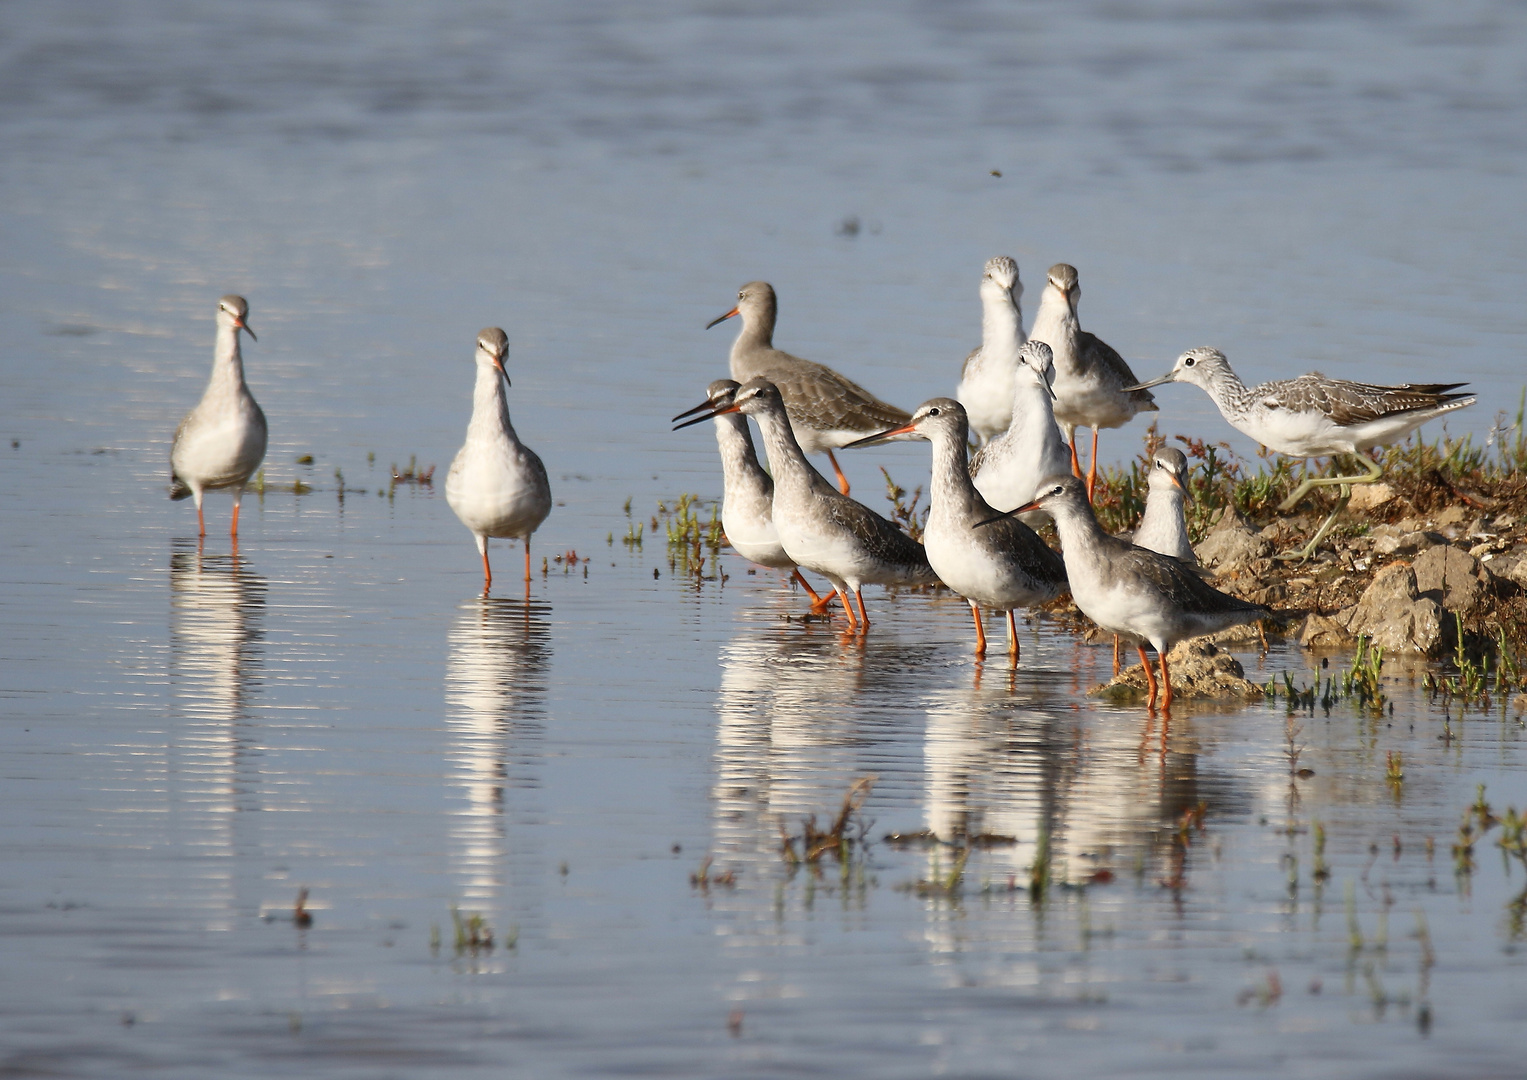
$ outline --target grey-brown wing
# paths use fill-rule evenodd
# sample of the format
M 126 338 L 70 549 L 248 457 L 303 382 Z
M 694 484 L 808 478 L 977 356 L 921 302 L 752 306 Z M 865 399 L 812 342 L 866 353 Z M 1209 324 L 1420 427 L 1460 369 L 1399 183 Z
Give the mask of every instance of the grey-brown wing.
M 1137 547 L 1131 547 L 1119 557 L 1129 560 L 1131 573 L 1148 583 L 1171 600 L 1177 607 L 1187 614 L 1204 615 L 1242 613 L 1255 617 L 1270 615 L 1270 610 L 1262 605 L 1253 604 L 1215 589 L 1187 565 L 1172 557 Z
M 1006 550 L 1014 555 L 1021 569 L 1034 580 L 1052 583 L 1062 590 L 1069 586 L 1063 558 L 1046 544 L 1033 529 L 1015 517 L 1007 517 L 980 528 L 992 530 L 995 538 Z
M 904 424 L 911 420 L 909 413 L 877 398 L 862 387 L 824 365 L 788 356 L 787 362 L 763 367 L 755 373 L 776 384 L 790 417 L 818 431 L 844 430 L 873 432 Z
M 1110 374 L 1109 381 L 1121 387 L 1134 385 L 1140 382 L 1122 356 L 1112 347 L 1092 333 L 1083 331 L 1078 336 L 1079 351 L 1090 357 L 1093 363 Z M 1140 405 L 1141 409 L 1148 411 L 1156 408 L 1153 395 L 1147 390 L 1139 390 L 1129 393 L 1130 400 Z
M 828 510 L 831 521 L 851 532 L 872 558 L 888 566 L 898 568 L 908 582 L 935 582 L 937 578 L 928 562 L 924 545 L 907 535 L 891 522 L 851 499 L 840 497 L 829 500 Z
M 1329 378 L 1317 371 L 1292 379 L 1269 383 L 1257 388 L 1258 397 L 1267 405 L 1297 411 L 1318 411 L 1328 416 L 1337 424 L 1345 426 L 1368 422 L 1387 416 L 1422 409 L 1431 409 L 1469 395 L 1446 393 L 1464 384 L 1401 384 L 1392 386 Z

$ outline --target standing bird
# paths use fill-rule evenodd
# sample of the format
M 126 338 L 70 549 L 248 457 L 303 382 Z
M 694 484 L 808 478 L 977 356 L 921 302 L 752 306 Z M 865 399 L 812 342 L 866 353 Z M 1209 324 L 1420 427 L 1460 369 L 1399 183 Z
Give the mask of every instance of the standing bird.
M 714 421 L 723 474 L 722 524 L 728 542 L 743 557 L 762 566 L 790 571 L 792 577 L 811 597 L 813 611 L 824 610 L 831 600 L 831 594 L 824 598 L 815 592 L 783 549 L 772 516 L 774 482 L 759 462 L 746 418 L 739 413 L 720 411 L 732 406 L 739 383 L 722 378 L 709 384 L 706 402 L 672 418 L 674 422 L 706 409 Z
M 730 352 L 730 375 L 741 384 L 760 377 L 774 384 L 782 397 L 796 441 L 805 454 L 827 453 L 842 494 L 849 494 L 849 484 L 831 451 L 858 438 L 909 419 L 908 413 L 884 402 L 830 368 L 776 349 L 772 343 L 777 311 L 776 295 L 770 283 L 755 281 L 740 287 L 737 306 L 707 324 L 707 329 L 740 314 L 743 324 Z
M 1134 545 L 1175 558 L 1187 565 L 1196 568 L 1198 561 L 1189 541 L 1185 518 L 1185 500 L 1187 492 L 1184 482 L 1188 469 L 1186 456 L 1176 448 L 1162 447 L 1153 457 L 1153 462 L 1147 478 L 1148 485 L 1144 513 L 1130 540 Z M 1113 672 L 1116 677 L 1120 669 L 1120 638 L 1114 634 L 1114 652 Z
M 523 538 L 525 553 L 525 581 L 528 589 L 530 578 L 530 538 L 551 510 L 551 493 L 544 465 L 537 455 L 521 443 L 510 421 L 506 391 L 510 381 L 503 364 L 509 348 L 505 331 L 492 326 L 479 332 L 475 357 L 477 369 L 472 412 L 463 446 L 455 457 L 446 480 L 446 502 L 472 533 L 482 558 L 485 595 L 493 583 L 488 554 L 488 538 Z
M 1082 476 L 1075 444 L 1075 429 L 1081 426 L 1092 427 L 1092 456 L 1086 479 L 1089 501 L 1096 483 L 1098 429 L 1120 427 L 1142 411 L 1157 411 L 1152 394 L 1136 385 L 1138 380 L 1119 353 L 1096 336 L 1080 329 L 1077 312 L 1081 292 L 1075 267 L 1062 263 L 1051 266 L 1030 337 L 1051 345 L 1056 369 L 1054 388 L 1056 398 L 1054 413 L 1070 444 L 1073 475 Z
M 1315 486 L 1339 485 L 1339 503 L 1303 550 L 1278 555 L 1281 559 L 1308 559 L 1350 499 L 1352 485 L 1375 483 L 1382 475 L 1382 468 L 1364 451 L 1401 440 L 1431 418 L 1475 404 L 1475 396 L 1448 393 L 1465 383 L 1376 385 L 1326 377 L 1319 372 L 1247 387 L 1231 368 L 1224 354 L 1213 348 L 1194 348 L 1182 354 L 1168 374 L 1139 385 L 1136 390 L 1174 381 L 1192 383 L 1207 392 L 1227 422 L 1249 437 L 1279 453 L 1300 459 L 1344 453 L 1354 456 L 1368 471 L 1354 476 L 1307 477 L 1278 508 L 1286 514 Z
M 839 493 L 806 459 L 792 429 L 780 391 L 766 379 L 756 377 L 740 387 L 730 405 L 677 425 L 681 428 L 732 411 L 754 417 L 760 426 L 774 478 L 773 521 L 786 554 L 799 566 L 820 573 L 834 585 L 852 629 L 857 628 L 849 594 L 857 600 L 861 631 L 869 628 L 861 591 L 864 584 L 901 585 L 933 584 L 938 580 L 928 563 L 923 545 L 865 506 Z
M 1148 707 L 1154 707 L 1159 691 L 1142 643 L 1150 643 L 1158 654 L 1164 691 L 1163 710 L 1170 712 L 1172 693 L 1166 655 L 1180 641 L 1210 634 L 1271 615 L 1270 610 L 1215 590 L 1180 560 L 1119 540 L 1103 531 L 1092 510 L 1083 481 L 1068 474 L 1047 478 L 1037 499 L 1012 513 L 1041 507 L 1055 519 L 1071 591 L 1078 608 L 1103 629 L 1135 641 L 1149 688 Z
M 1019 349 L 1009 427 L 977 452 L 969 468 L 976 489 L 987 502 L 1000 511 L 1032 501 L 1042 479 L 1070 469 L 1070 449 L 1059 430 L 1053 414 L 1054 393 L 1051 388 L 1054 371 L 1051 348 L 1043 342 L 1031 339 Z M 1031 526 L 1041 525 L 1047 516 L 1036 512 L 1025 515 L 1024 521 Z
M 981 609 L 1005 612 L 1011 662 L 1017 664 L 1019 646 L 1013 612 L 1017 607 L 1033 607 L 1054 599 L 1067 588 L 1066 568 L 1062 560 L 1027 525 L 1013 518 L 1001 518 L 985 528 L 975 528 L 997 514 L 972 484 L 967 463 L 968 417 L 961 403 L 947 398 L 935 398 L 924 403 L 906 424 L 857 441 L 849 446 L 862 446 L 889 440 L 913 438 L 932 442 L 932 466 L 929 515 L 923 539 L 930 566 L 946 586 L 969 601 L 975 623 L 977 657 L 984 656 L 987 647 Z
M 1009 428 L 1019 348 L 1025 343 L 1020 303 L 1023 290 L 1016 261 L 1007 256 L 997 256 L 986 262 L 979 289 L 982 306 L 982 344 L 968 354 L 963 366 L 956 397 L 964 407 L 972 429 L 982 446 Z
M 241 330 L 257 340 L 247 324 L 248 305 L 244 297 L 229 294 L 220 299 L 217 314 L 217 332 L 211 376 L 201 401 L 182 419 L 172 442 L 170 499 L 179 500 L 192 495 L 197 509 L 199 539 L 205 536 L 203 501 L 205 491 L 232 488 L 233 500 L 230 534 L 236 547 L 241 499 L 246 485 L 265 455 L 268 436 L 266 418 L 245 382 L 239 336 Z
M 1185 479 L 1189 470 L 1186 455 L 1173 447 L 1162 447 L 1153 457 L 1153 464 L 1148 476 L 1147 496 L 1142 517 L 1131 538 L 1133 544 L 1177 559 L 1190 566 L 1197 566 L 1197 558 L 1189 541 L 1185 518 L 1185 501 L 1188 497 Z

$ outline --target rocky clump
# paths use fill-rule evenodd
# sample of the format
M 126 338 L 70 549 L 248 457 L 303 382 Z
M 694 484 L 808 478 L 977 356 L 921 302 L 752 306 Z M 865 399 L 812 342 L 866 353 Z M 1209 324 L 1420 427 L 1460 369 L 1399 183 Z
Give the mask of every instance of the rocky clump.
M 1242 665 L 1207 639 L 1201 638 L 1182 642 L 1168 652 L 1167 661 L 1173 688 L 1174 701 L 1227 699 L 1252 700 L 1262 698 L 1262 688 L 1245 679 Z M 1089 693 L 1122 703 L 1144 700 L 1148 694 L 1148 684 L 1142 665 L 1134 664 L 1108 682 L 1097 686 Z

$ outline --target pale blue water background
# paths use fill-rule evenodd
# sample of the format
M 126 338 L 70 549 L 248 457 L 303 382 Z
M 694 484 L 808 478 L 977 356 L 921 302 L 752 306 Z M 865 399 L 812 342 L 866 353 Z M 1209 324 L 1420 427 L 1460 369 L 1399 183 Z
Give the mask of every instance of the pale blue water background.
M 1478 782 L 1497 806 L 1527 804 L 1519 709 L 1444 725 L 1400 664 L 1393 720 L 1305 719 L 1303 763 L 1317 770 L 1290 800 L 1281 710 L 1260 707 L 1180 715 L 1164 758 L 1140 715 L 1085 700 L 1107 657 L 1041 626 L 1016 677 L 970 664 L 963 604 L 923 596 L 871 597 L 875 629 L 863 653 L 778 617 L 800 605 L 733 559 L 725 586 L 674 581 L 659 543 L 628 553 L 622 506 L 719 488 L 709 433 L 666 429 L 722 369 L 731 328 L 701 331 L 746 279 L 769 278 L 781 292 L 780 345 L 839 367 L 904 406 L 948 391 L 978 330 L 975 280 L 992 253 L 1019 259 L 1031 316 L 1046 266 L 1065 259 L 1081 269 L 1084 321 L 1150 375 L 1191 344 L 1218 344 L 1249 380 L 1309 370 L 1383 380 L 1469 379 L 1485 399 L 1449 426 L 1482 437 L 1523 386 L 1525 11 L 1509 3 L 795 5 L 56 4 L 0 8 L 0 896 L 0 1071 L 17 1076 L 781 1076 L 1508 1076 L 1519 1072 L 1527 986 L 1507 903 L 1524 885 L 1483 842 L 1471 895 L 1455 886 L 1448 847 Z M 509 331 L 515 423 L 547 461 L 559 504 L 536 540 L 537 557 L 577 549 L 589 571 L 536 579 L 532 604 L 479 603 L 471 540 L 429 488 L 377 497 L 392 462 L 448 465 L 466 422 L 473 334 L 490 323 Z M 169 435 L 205 381 L 215 297 L 230 290 L 251 298 L 250 383 L 272 420 L 267 479 L 319 489 L 246 501 L 240 562 L 227 559 L 226 499 L 211 499 L 208 547 L 197 559 L 190 508 L 163 499 Z M 876 843 L 864 885 L 787 875 L 776 830 L 832 812 L 852 778 L 875 772 L 871 837 L 970 820 L 1021 842 L 973 857 L 961 903 L 897 890 L 932 872 L 929 854 Z M 1117 880 L 1034 907 L 1020 891 L 1043 822 L 1071 879 L 1107 864 Z M 451 904 L 518 931 L 517 947 L 474 959 L 451 955 Z M 1196 390 L 1163 389 L 1162 429 L 1237 441 Z M 845 460 L 860 495 L 876 500 L 880 463 L 911 487 L 927 450 L 911 445 Z M 1166 889 L 1175 819 L 1200 799 L 1209 806 L 1180 890 Z M 1310 825 L 1326 825 L 1333 876 L 1315 901 Z M 703 855 L 739 872 L 735 889 L 689 885 Z M 281 921 L 301 885 L 312 889 L 313 928 Z M 1138 448 L 1139 426 L 1103 437 L 1111 461 Z M 1353 956 L 1343 900 L 1349 882 L 1366 949 Z M 1383 783 L 1387 750 L 1407 762 L 1401 799 Z M 1284 994 L 1263 1008 L 1253 993 L 1273 970 Z M 1280 648 L 1258 677 L 1306 662 Z M 1423 987 L 1420 918 L 1437 956 Z M 334 467 L 369 494 L 335 498 Z

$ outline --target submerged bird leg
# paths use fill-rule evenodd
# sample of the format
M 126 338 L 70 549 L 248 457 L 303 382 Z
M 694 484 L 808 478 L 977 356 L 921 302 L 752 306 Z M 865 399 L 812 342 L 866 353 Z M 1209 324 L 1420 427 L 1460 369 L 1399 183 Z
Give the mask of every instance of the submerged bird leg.
M 867 631 L 870 625 L 862 598 L 862 590 L 856 588 L 854 591 L 858 606 L 861 626 L 861 631 Z M 845 608 L 846 606 L 846 597 L 845 599 Z
M 530 538 L 528 533 L 524 539 L 525 569 L 525 575 L 524 579 L 528 587 L 531 580 Z
M 483 565 L 485 579 L 483 592 L 485 596 L 491 587 L 492 579 L 491 569 L 489 563 L 487 537 L 482 537 L 479 542 L 480 551 Z
M 201 495 L 197 494 L 196 505 L 198 520 L 198 534 L 199 538 L 205 537 L 205 528 Z
M 1120 648 L 1121 644 L 1119 636 L 1116 633 L 1113 637 L 1113 677 L 1117 678 L 1120 672 L 1121 667 L 1120 662 Z
M 1279 512 L 1289 512 L 1311 490 L 1317 486 L 1369 484 L 1377 482 L 1382 477 L 1382 467 L 1362 452 L 1354 452 L 1353 456 L 1368 470 L 1364 474 L 1350 476 L 1308 477 L 1297 486 L 1294 490 L 1279 506 Z
M 815 613 L 825 611 L 830 604 L 835 593 L 829 592 L 825 597 L 815 592 L 807 581 L 801 574 L 799 569 L 793 569 L 790 577 L 805 590 L 811 598 L 811 611 Z
M 976 632 L 976 642 L 975 655 L 979 657 L 985 657 L 987 642 L 980 608 L 972 601 L 970 605 Z
M 849 496 L 849 483 L 831 450 L 829 448 L 827 455 L 832 466 L 841 493 L 845 496 Z
M 1099 430 L 1095 425 L 1092 429 L 1092 449 L 1087 480 L 1087 493 L 1089 504 L 1092 500 L 1097 476 L 1098 452 L 1098 440 Z
M 242 489 L 235 492 L 233 506 L 230 529 L 230 535 L 236 544 L 238 532 L 238 525 L 242 493 Z
M 1172 690 L 1168 668 L 1166 651 L 1158 652 L 1161 671 L 1161 680 L 1164 690 L 1164 697 L 1162 705 L 1163 716 L 1169 716 L 1172 700 Z M 1163 728 L 1163 752 L 1164 750 L 1165 731 Z
M 1144 648 L 1143 644 L 1137 644 L 1137 650 L 1149 688 L 1147 705 L 1148 709 L 1153 709 L 1155 705 L 1158 691 L 1157 682 L 1150 662 Z
M 1351 497 L 1351 486 L 1343 483 L 1339 490 L 1339 499 L 1336 507 L 1325 520 L 1309 543 L 1300 551 L 1279 553 L 1273 557 L 1277 560 L 1286 561 L 1304 561 L 1308 559 L 1333 526 L 1336 519 L 1345 508 Z
M 1014 613 L 1011 608 L 1006 612 L 1009 646 L 1009 655 L 1012 663 L 1015 667 L 1020 657 L 1020 650 Z

